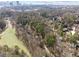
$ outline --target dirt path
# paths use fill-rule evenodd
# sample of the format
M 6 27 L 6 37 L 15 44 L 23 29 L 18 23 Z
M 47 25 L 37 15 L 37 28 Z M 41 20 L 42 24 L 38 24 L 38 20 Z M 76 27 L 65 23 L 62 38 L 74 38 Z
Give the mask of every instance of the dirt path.
M 10 20 L 8 20 L 10 19 L 6 20 L 7 26 L 6 24 L 7 28 L 1 35 L 0 44 L 1 46 L 8 45 L 8 47 L 12 48 L 17 45 L 20 49 L 21 50 L 23 50 L 26 54 L 27 56 L 31 56 L 31 55 L 28 50 L 26 46 L 24 46 L 23 42 L 19 40 L 15 34 L 16 34 L 15 28 L 12 28 L 12 25 Z
M 11 28 L 12 28 L 11 22 L 8 18 L 8 20 L 6 20 L 7 24 L 8 27 Z

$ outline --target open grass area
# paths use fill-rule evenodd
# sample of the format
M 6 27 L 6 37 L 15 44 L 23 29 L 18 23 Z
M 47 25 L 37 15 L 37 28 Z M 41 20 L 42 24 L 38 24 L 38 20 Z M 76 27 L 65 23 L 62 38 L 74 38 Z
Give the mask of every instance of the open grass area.
M 0 43 L 1 46 L 8 45 L 8 47 L 12 48 L 16 45 L 21 49 L 19 50 L 23 50 L 27 55 L 27 56 L 31 56 L 29 52 L 25 46 L 24 46 L 23 42 L 19 40 L 15 34 L 16 33 L 15 29 L 11 28 L 7 28 L 2 34 L 1 36 Z

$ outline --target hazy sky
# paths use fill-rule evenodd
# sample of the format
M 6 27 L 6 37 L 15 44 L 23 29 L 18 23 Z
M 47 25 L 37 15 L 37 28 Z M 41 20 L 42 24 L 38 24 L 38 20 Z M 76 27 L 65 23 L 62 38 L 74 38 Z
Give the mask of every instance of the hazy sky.
M 50 1 L 48 2 L 55 1 L 79 1 L 79 0 L 0 0 L 1 1 Z

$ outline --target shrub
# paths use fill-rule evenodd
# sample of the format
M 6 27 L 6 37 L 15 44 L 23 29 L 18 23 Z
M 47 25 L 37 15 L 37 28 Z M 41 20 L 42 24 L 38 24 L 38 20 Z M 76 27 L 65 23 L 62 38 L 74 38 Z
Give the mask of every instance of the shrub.
M 3 49 L 4 47 L 4 51 L 8 51 L 9 49 L 10 48 L 6 45 L 4 45 Z
M 18 55 L 19 55 L 19 48 L 16 44 L 15 49 L 15 54 Z
M 76 44 L 77 40 L 79 40 L 79 36 L 76 32 L 73 36 L 70 36 L 69 40 L 71 41 L 69 42 Z
M 22 57 L 24 57 L 26 55 L 24 51 L 22 49 L 20 55 Z
M 44 28 L 42 24 L 38 23 L 36 26 L 36 29 L 38 33 L 43 33 L 44 32 Z
M 32 22 L 31 25 L 32 26 L 36 29 L 36 32 L 41 34 L 43 39 L 45 35 L 44 30 L 44 25 L 40 22 Z
M 49 36 L 51 35 L 47 36 L 47 45 L 49 46 L 53 46 L 55 42 L 55 36 Z

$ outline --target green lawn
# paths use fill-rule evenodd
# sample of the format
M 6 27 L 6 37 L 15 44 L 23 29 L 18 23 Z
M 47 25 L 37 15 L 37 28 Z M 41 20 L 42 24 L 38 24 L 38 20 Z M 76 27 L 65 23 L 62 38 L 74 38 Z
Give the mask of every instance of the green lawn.
M 8 47 L 12 48 L 16 45 L 21 49 L 19 50 L 23 50 L 27 55 L 27 56 L 31 56 L 29 52 L 25 46 L 24 46 L 23 42 L 18 39 L 15 34 L 16 31 L 14 30 L 16 29 L 8 28 L 2 33 L 0 41 L 0 44 L 1 46 L 8 45 Z

